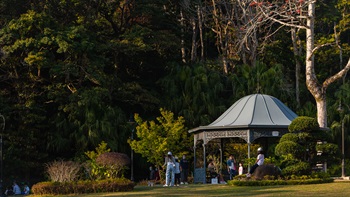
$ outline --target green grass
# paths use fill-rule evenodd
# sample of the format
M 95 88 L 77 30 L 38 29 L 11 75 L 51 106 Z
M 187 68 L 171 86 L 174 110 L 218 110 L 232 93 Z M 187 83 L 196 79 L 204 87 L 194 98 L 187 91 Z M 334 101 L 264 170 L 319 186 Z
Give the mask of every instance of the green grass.
M 350 196 L 350 181 L 340 181 L 338 182 L 322 184 L 298 185 L 270 186 L 264 186 L 256 187 L 252 186 L 248 187 L 242 186 L 215 185 L 207 184 L 206 185 L 200 184 L 194 184 L 177 187 L 168 187 L 166 188 L 159 185 L 154 187 L 140 186 L 135 187 L 134 191 L 128 192 L 105 193 L 72 195 L 58 196 L 54 197 L 106 197 L 129 196 L 129 197 L 140 196 L 185 196 L 219 196 L 217 197 L 226 196 L 256 196 L 260 197 L 273 196 L 325 196 L 329 197 Z M 30 197 L 47 197 L 45 196 L 40 196 L 30 195 Z

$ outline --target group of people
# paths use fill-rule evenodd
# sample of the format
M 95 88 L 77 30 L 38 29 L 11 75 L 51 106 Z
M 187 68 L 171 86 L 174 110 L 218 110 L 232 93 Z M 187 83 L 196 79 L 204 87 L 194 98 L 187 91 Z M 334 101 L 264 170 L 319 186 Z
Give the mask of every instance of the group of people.
M 163 166 L 164 167 L 166 167 L 166 182 L 164 186 L 163 184 L 164 187 L 173 186 L 178 186 L 181 184 L 188 184 L 188 180 L 189 164 L 188 160 L 186 159 L 186 155 L 183 155 L 181 161 L 180 159 L 180 162 L 178 158 L 173 156 L 171 152 L 168 152 L 167 156 L 165 158 L 165 162 Z
M 171 186 L 178 186 L 181 184 L 188 184 L 189 163 L 187 159 L 185 154 L 180 161 L 176 156 L 174 157 L 171 152 L 167 152 L 169 153 L 165 157 L 165 161 L 163 167 L 166 167 L 166 183 L 162 186 L 166 187 Z M 236 161 L 233 155 L 230 155 L 226 163 L 227 165 L 227 170 L 229 175 L 229 179 L 232 180 L 236 174 L 237 171 L 236 166 Z M 264 161 L 264 155 L 263 150 L 260 146 L 257 151 L 258 151 L 258 155 L 254 165 L 252 166 L 250 170 L 246 175 L 249 178 L 258 166 L 263 165 Z M 212 160 L 210 160 L 208 166 L 208 170 L 212 178 L 219 178 L 220 182 L 224 182 L 223 178 L 220 174 L 216 172 L 216 168 Z M 149 186 L 153 186 L 154 182 L 152 180 L 156 182 L 159 178 L 159 173 L 158 169 L 154 169 L 151 165 L 150 169 Z M 243 174 L 243 167 L 242 163 L 239 163 L 238 172 L 239 176 Z
M 237 173 L 236 165 L 237 167 L 236 161 L 233 155 L 229 155 L 229 157 L 226 163 L 227 165 L 227 170 L 229 175 L 229 179 L 232 180 Z M 264 155 L 263 150 L 260 146 L 257 151 L 258 153 L 258 155 L 254 165 L 253 165 L 249 171 L 246 175 L 247 177 L 251 177 L 251 175 L 256 169 L 258 167 L 264 164 Z M 222 176 L 216 172 L 216 168 L 213 162 L 213 160 L 209 160 L 208 168 L 211 178 L 219 178 L 219 180 L 222 180 Z M 238 172 L 239 175 L 242 175 L 244 170 L 243 171 L 243 167 L 242 163 L 239 163 Z
M 28 185 L 26 184 L 23 185 L 23 191 L 20 187 L 16 182 L 17 181 L 14 181 L 12 187 L 8 187 L 4 193 L 6 196 L 13 195 L 29 195 L 30 193 L 30 189 Z

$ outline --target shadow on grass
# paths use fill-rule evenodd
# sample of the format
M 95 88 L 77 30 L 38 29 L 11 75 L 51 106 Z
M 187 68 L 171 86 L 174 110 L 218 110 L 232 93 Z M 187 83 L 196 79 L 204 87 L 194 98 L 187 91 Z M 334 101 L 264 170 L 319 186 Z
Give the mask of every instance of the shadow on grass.
M 307 185 L 286 185 L 264 186 L 233 186 L 225 185 L 197 184 L 183 185 L 179 187 L 162 187 L 161 185 L 157 185 L 154 187 L 140 186 L 136 186 L 133 191 L 127 192 L 103 193 L 88 194 L 53 196 L 56 197 L 114 197 L 125 196 L 129 197 L 140 196 L 154 196 L 158 197 L 173 196 L 215 196 L 219 197 L 226 196 L 253 196 L 258 197 L 283 196 L 291 196 L 295 197 L 304 196 L 336 197 L 343 196 L 349 196 L 350 192 L 350 181 L 346 182 L 340 183 L 311 184 Z M 39 196 L 31 195 L 28 197 L 50 197 L 48 196 Z
M 279 186 L 250 187 L 241 187 L 225 185 L 209 185 L 211 184 L 205 185 L 200 184 L 198 185 L 194 185 L 175 187 L 163 187 L 158 185 L 154 187 L 140 186 L 136 186 L 133 192 L 129 192 L 108 194 L 102 195 L 107 197 L 122 196 L 161 196 L 159 197 L 166 196 L 225 196 L 280 196 L 285 196 L 284 193 L 291 193 L 292 191 L 285 190 L 283 191 L 271 191 L 271 188 L 278 188 Z

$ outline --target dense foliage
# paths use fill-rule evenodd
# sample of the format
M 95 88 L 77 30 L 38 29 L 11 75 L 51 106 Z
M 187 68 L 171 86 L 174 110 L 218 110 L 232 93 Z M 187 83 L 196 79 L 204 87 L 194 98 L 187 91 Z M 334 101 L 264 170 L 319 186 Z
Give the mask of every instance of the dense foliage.
M 334 158 L 334 157 L 338 152 L 338 145 L 327 142 L 329 138 L 326 131 L 320 131 L 318 124 L 315 118 L 300 116 L 293 120 L 289 127 L 289 132 L 283 136 L 281 138 L 275 149 L 275 154 L 280 157 L 279 164 L 282 170 L 283 175 L 287 176 L 296 175 L 309 175 L 312 171 L 323 170 L 325 169 L 324 162 L 331 162 Z M 319 135 L 320 132 L 323 135 Z
M 96 166 L 96 157 L 106 152 L 130 153 L 130 145 L 136 149 L 136 142 L 127 142 L 133 132 L 127 122 L 131 114 L 139 113 L 139 140 L 151 140 L 161 137 L 161 142 L 148 143 L 159 147 L 152 147 L 151 152 L 139 151 L 142 156 L 156 153 L 158 158 L 147 159 L 153 163 L 159 163 L 164 150 L 172 148 L 178 153 L 191 153 L 191 141 L 185 129 L 209 124 L 239 98 L 258 92 L 271 95 L 279 99 L 299 115 L 315 117 L 316 111 L 315 101 L 306 88 L 304 70 L 297 70 L 295 66 L 297 60 L 305 59 L 304 52 L 294 56 L 289 28 L 280 28 L 274 24 L 270 26 L 258 26 L 255 39 L 247 38 L 244 44 L 240 44 L 247 30 L 242 21 L 251 20 L 253 15 L 243 15 L 236 18 L 224 9 L 234 9 L 233 1 L 221 1 L 221 6 L 213 7 L 212 1 L 192 1 L 154 0 L 132 1 L 117 0 L 103 1 L 81 0 L 31 1 L 5 0 L 0 2 L 0 112 L 6 119 L 5 131 L 0 131 L 3 139 L 4 183 L 10 185 L 13 179 L 35 182 L 45 178 L 45 164 L 58 158 L 80 160 L 85 152 L 96 147 L 104 140 L 111 149 L 89 154 L 95 170 L 90 176 L 96 178 L 101 175 Z M 316 45 L 335 43 L 334 30 L 335 23 L 339 39 L 338 48 L 327 45 L 316 52 L 318 76 L 322 81 L 330 75 L 338 72 L 350 55 L 349 24 L 350 17 L 348 0 L 319 0 L 317 4 L 317 13 L 315 33 Z M 340 145 L 342 122 L 346 130 L 346 144 L 350 144 L 350 138 L 347 132 L 350 123 L 348 102 L 350 98 L 349 77 L 344 77 L 342 81 L 327 88 L 328 115 L 334 142 Z M 176 129 L 182 134 L 163 133 L 167 123 L 163 118 L 162 126 L 146 124 L 165 113 L 160 108 L 169 110 L 167 114 L 182 124 Z M 139 166 L 138 179 L 143 179 L 146 166 Z M 147 163 L 138 155 L 136 164 Z M 297 34 L 301 39 L 306 33 L 301 29 Z M 298 42 L 301 48 L 305 45 L 305 39 Z M 154 131 L 151 138 L 147 139 L 148 131 Z M 346 155 L 350 155 L 350 146 L 346 146 Z M 185 141 L 175 148 L 174 142 Z M 296 92 L 301 95 L 300 100 L 296 99 Z M 268 32 L 275 32 L 269 36 L 263 36 Z M 296 73 L 300 74 L 300 79 L 295 78 Z
M 289 125 L 288 130 L 293 133 L 300 132 L 308 132 L 312 131 L 320 129 L 319 128 L 319 124 L 318 126 L 317 120 L 311 117 L 299 116 Z
M 169 150 L 175 156 L 181 157 L 183 152 L 186 148 L 190 146 L 186 131 L 187 131 L 184 125 L 184 118 L 180 116 L 176 119 L 173 113 L 161 108 L 160 110 L 161 116 L 156 118 L 158 122 L 152 121 L 144 121 L 137 113 L 135 116 L 135 120 L 138 125 L 136 129 L 136 138 L 129 140 L 129 144 L 135 152 L 141 154 L 149 162 L 154 165 L 159 169 L 164 163 L 164 157 Z

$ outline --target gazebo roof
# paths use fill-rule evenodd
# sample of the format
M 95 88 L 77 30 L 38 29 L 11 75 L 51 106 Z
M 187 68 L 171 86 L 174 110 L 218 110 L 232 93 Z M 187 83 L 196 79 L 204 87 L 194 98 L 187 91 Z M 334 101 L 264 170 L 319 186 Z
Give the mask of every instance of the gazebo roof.
M 202 126 L 189 130 L 190 133 L 195 132 L 206 130 L 223 130 L 232 129 L 265 128 L 288 128 L 288 127 L 292 120 L 296 118 L 298 114 L 296 114 L 279 100 L 272 96 L 261 94 L 254 94 L 243 97 L 236 102 L 219 117 L 215 121 L 210 124 L 206 126 Z

